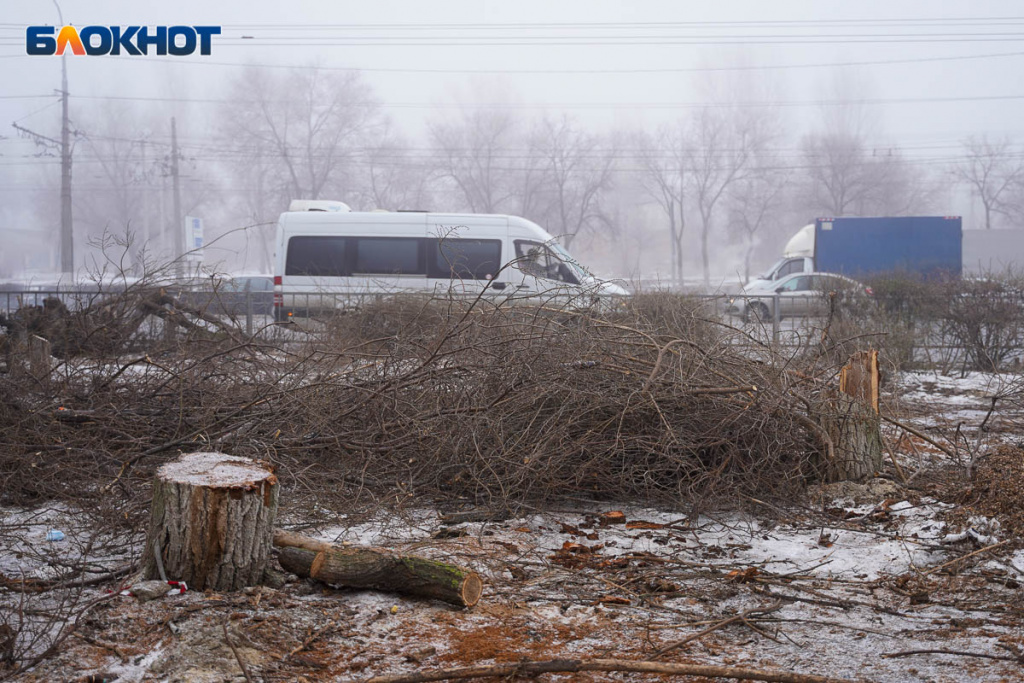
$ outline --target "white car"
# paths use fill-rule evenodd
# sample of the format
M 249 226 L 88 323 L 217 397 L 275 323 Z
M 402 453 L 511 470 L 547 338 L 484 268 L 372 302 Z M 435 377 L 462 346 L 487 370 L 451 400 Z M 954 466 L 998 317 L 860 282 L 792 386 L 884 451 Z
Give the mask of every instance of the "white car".
M 795 273 L 773 281 L 759 280 L 728 301 L 726 309 L 728 313 L 739 316 L 746 320 L 770 320 L 774 319 L 776 300 L 779 306 L 779 318 L 796 317 L 823 316 L 829 313 L 829 297 L 832 292 L 843 298 L 872 296 L 871 288 L 844 276 L 831 273 Z

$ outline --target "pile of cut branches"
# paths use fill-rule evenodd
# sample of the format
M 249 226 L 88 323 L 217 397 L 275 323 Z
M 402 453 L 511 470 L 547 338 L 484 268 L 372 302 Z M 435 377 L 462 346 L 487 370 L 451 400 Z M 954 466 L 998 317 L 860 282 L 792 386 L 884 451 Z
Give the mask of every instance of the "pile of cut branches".
M 660 296 L 632 301 L 632 308 L 612 316 L 594 316 L 559 310 L 530 309 L 453 311 L 443 325 L 408 326 L 390 339 L 387 355 L 359 363 L 340 381 L 291 397 L 306 403 L 288 424 L 301 426 L 306 437 L 288 446 L 291 452 L 322 452 L 325 457 L 347 462 L 351 476 L 371 472 L 376 481 L 410 493 L 439 493 L 489 504 L 570 497 L 657 500 L 676 503 L 716 496 L 793 493 L 810 476 L 820 443 L 800 399 L 801 389 L 785 366 L 732 332 L 704 320 L 688 301 Z M 437 312 L 427 304 L 422 315 L 433 322 Z
M 644 295 L 612 313 L 579 311 L 550 305 L 506 307 L 489 302 L 412 299 L 386 301 L 323 324 L 311 323 L 309 335 L 212 336 L 193 329 L 172 349 L 132 355 L 95 353 L 64 362 L 47 386 L 9 376 L 0 380 L 0 419 L 8 427 L 0 445 L 0 478 L 6 502 L 105 495 L 114 490 L 136 500 L 152 467 L 180 452 L 215 449 L 275 461 L 286 484 L 323 502 L 351 495 L 352 488 L 391 499 L 425 498 L 500 507 L 577 499 L 630 499 L 698 507 L 756 496 L 791 495 L 819 472 L 826 439 L 812 420 L 818 384 L 739 330 L 716 323 L 693 302 L 672 295 Z

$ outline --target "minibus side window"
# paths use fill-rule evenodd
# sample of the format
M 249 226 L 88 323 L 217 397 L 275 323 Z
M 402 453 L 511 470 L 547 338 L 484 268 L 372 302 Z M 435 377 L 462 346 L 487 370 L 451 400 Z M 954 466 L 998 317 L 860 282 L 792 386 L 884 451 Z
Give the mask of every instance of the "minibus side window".
M 317 277 L 336 277 L 349 275 L 346 259 L 346 238 L 331 236 L 304 236 L 288 238 L 285 275 Z
M 400 275 L 426 275 L 426 270 L 420 256 L 420 238 L 359 237 L 351 238 L 355 243 L 355 263 L 352 271 L 359 274 Z
M 428 277 L 432 278 L 474 280 L 490 280 L 499 272 L 501 261 L 501 240 L 467 239 L 428 239 Z

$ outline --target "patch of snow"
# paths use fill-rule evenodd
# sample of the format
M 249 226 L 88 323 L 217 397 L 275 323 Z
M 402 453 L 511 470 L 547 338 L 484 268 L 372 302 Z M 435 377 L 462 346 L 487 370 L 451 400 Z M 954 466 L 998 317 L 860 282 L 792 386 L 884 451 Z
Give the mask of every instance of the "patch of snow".
M 103 673 L 107 675 L 106 680 L 116 680 L 120 683 L 135 683 L 153 679 L 149 671 L 152 666 L 164 654 L 164 648 L 159 646 L 142 656 L 133 658 L 124 663 L 118 662 L 112 658 L 112 664 L 103 668 Z

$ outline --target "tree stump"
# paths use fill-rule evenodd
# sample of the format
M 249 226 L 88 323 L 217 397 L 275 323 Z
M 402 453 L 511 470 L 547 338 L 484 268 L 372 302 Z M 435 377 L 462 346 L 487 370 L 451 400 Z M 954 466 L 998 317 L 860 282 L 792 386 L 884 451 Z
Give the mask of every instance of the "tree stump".
M 270 554 L 279 494 L 278 478 L 263 464 L 247 459 L 214 452 L 188 454 L 176 461 L 160 467 L 154 480 L 151 522 L 145 555 L 144 574 L 147 579 L 161 578 L 161 564 L 157 560 L 157 552 L 167 579 L 185 581 L 192 589 L 230 591 L 260 583 Z
M 52 355 L 50 342 L 46 339 L 37 335 L 30 335 L 28 339 L 29 358 L 30 372 L 33 377 L 41 382 L 45 382 L 49 380 L 53 371 Z
M 834 445 L 834 458 L 826 463 L 825 474 L 826 481 L 862 480 L 871 476 L 881 468 L 883 458 L 878 407 L 879 376 L 877 351 L 871 350 L 856 353 L 841 370 L 839 392 L 831 396 L 825 401 L 820 423 Z

